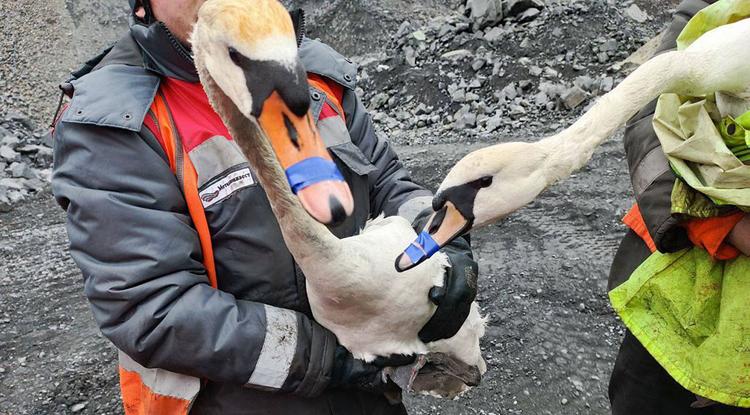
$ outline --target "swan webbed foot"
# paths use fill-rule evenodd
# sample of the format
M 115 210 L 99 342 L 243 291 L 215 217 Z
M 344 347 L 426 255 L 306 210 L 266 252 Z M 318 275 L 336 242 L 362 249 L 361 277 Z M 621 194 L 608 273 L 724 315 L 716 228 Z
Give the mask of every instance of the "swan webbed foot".
M 479 368 L 469 365 L 443 353 L 430 353 L 420 356 L 410 365 L 393 368 L 387 368 L 385 372 L 386 376 L 403 390 L 410 393 L 424 394 L 443 398 L 452 399 L 480 383 L 482 377 Z

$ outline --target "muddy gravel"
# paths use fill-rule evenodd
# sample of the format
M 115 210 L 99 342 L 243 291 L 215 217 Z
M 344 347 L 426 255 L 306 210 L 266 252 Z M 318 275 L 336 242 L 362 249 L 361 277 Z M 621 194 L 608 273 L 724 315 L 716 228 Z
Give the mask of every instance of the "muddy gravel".
M 611 309 L 605 292 L 609 265 L 625 228 L 619 222 L 632 201 L 620 134 L 604 143 L 586 168 L 545 192 L 532 204 L 497 225 L 475 232 L 473 241 L 481 267 L 479 302 L 488 318 L 488 330 L 482 344 L 489 370 L 482 384 L 455 401 L 410 396 L 406 399 L 411 414 L 608 414 L 607 383 L 623 330 Z M 121 414 L 114 350 L 98 331 L 82 293 L 82 276 L 68 255 L 63 214 L 47 190 L 16 205 L 10 213 L 0 213 L 0 415 L 31 414 Z M 40 131 L 58 103 L 55 86 L 74 65 L 118 37 L 124 26 L 125 0 L 27 0 L 22 7 L 15 2 L 0 1 L 0 47 L 0 118 L 12 109 L 29 115 Z M 418 181 L 433 189 L 456 160 L 473 149 L 496 141 L 534 140 L 569 123 L 584 106 L 572 111 L 536 109 L 526 121 L 513 117 L 506 127 L 491 133 L 481 128 L 461 130 L 443 123 L 410 127 L 402 122 L 377 125 L 392 136 L 402 158 Z M 303 3 L 310 8 L 313 34 L 349 53 L 391 59 L 386 50 L 405 19 L 418 29 L 437 16 L 452 15 L 463 2 L 368 0 L 326 2 L 315 0 Z M 372 76 L 362 87 L 368 103 L 379 88 L 414 96 L 407 102 L 378 110 L 397 120 L 399 108 L 424 103 L 450 114 L 458 108 L 448 97 L 438 68 L 426 64 L 422 73 L 403 62 L 391 61 L 392 76 Z M 579 25 L 590 23 L 588 37 L 613 37 L 625 8 L 634 2 L 597 1 L 561 3 L 594 3 L 591 11 L 569 21 Z M 675 2 L 636 1 L 650 16 L 632 39 L 624 43 L 624 57 L 662 29 Z M 556 41 L 550 57 L 581 42 L 572 23 Z M 528 69 L 516 70 L 510 61 L 503 83 L 529 80 Z M 562 72 L 557 82 L 570 83 L 588 70 Z M 590 76 L 621 75 L 593 62 Z M 494 52 L 499 55 L 514 53 L 508 46 Z M 544 55 L 543 48 L 535 46 L 528 51 Z M 478 93 L 493 95 L 488 85 Z M 529 57 L 544 62 L 547 55 Z

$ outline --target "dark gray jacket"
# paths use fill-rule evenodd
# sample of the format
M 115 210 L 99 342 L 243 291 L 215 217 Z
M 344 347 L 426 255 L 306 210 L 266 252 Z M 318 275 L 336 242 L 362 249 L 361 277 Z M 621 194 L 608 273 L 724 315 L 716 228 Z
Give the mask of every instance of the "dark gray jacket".
M 689 247 L 691 243 L 684 228 L 680 226 L 681 219 L 671 213 L 671 194 L 676 178 L 664 154 L 660 143 L 653 129 L 652 123 L 657 101 L 653 101 L 630 120 L 626 127 L 624 142 L 635 197 L 650 235 L 660 252 L 675 252 Z M 625 282 L 635 270 L 650 254 L 649 249 L 638 235 L 630 230 L 621 243 L 610 271 L 609 286 L 610 290 Z M 662 53 L 676 48 L 676 40 L 690 19 L 699 11 L 716 0 L 685 0 L 678 7 L 673 21 L 665 33 L 657 53 Z
M 378 396 L 327 390 L 336 337 L 313 321 L 306 298 L 304 281 L 284 243 L 263 189 L 256 185 L 245 187 L 206 210 L 213 241 L 220 290 L 211 289 L 203 265 L 198 236 L 192 225 L 181 189 L 157 140 L 142 123 L 163 76 L 198 82 L 190 56 L 161 34 L 134 27 L 102 59 L 93 60 L 70 84 L 75 91 L 69 107 L 56 125 L 52 187 L 57 200 L 67 211 L 71 254 L 82 271 L 85 291 L 95 318 L 104 335 L 139 364 L 208 379 L 193 412 L 230 413 L 234 412 L 271 414 L 392 413 Z M 353 191 L 355 204 L 354 216 L 333 231 L 340 236 L 354 235 L 373 216 L 400 214 L 410 219 L 430 204 L 430 193 L 412 181 L 388 142 L 376 135 L 370 119 L 355 92 L 356 66 L 323 43 L 305 38 L 301 43 L 300 55 L 305 68 L 343 86 L 347 133 L 331 138 L 329 148 Z M 318 116 L 325 95 L 312 89 L 313 109 Z M 243 165 L 236 164 L 208 179 L 209 186 Z M 294 341 L 278 341 L 292 332 Z

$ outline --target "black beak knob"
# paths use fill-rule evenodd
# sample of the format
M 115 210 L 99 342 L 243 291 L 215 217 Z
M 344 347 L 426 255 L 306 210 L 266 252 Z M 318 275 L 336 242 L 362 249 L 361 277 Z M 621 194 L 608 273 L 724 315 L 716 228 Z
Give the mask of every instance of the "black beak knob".
M 444 193 L 437 193 L 439 194 L 435 195 L 432 201 L 432 206 L 433 210 L 437 212 L 438 211 L 443 208 L 446 202 L 447 201 L 445 196 Z

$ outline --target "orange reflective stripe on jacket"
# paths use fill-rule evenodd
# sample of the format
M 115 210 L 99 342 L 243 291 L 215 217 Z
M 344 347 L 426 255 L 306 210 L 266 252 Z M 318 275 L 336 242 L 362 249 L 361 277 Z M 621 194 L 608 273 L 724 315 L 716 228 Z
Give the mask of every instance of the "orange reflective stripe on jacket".
M 622 221 L 626 225 L 638 235 L 644 242 L 652 253 L 657 251 L 655 243 L 649 232 L 640 211 L 638 204 L 634 204 L 630 211 L 625 216 Z
M 139 373 L 126 371 L 120 367 L 119 371 L 121 390 L 121 394 L 126 415 L 155 414 L 187 414 L 191 405 L 191 401 L 157 394 L 152 392 L 150 388 L 143 384 Z
M 151 108 L 152 112 L 156 118 L 160 136 L 159 142 L 163 145 L 173 172 L 181 171 L 182 187 L 190 215 L 199 237 L 203 256 L 203 261 L 211 286 L 217 288 L 217 280 L 210 232 L 202 203 L 199 196 L 197 181 L 197 173 L 191 161 L 181 143 L 168 106 L 165 99 L 161 94 L 157 94 Z M 176 165 L 181 162 L 181 166 Z
M 168 158 L 171 170 L 176 173 L 176 153 L 175 148 L 176 144 L 174 138 L 174 127 L 169 110 L 167 106 L 164 98 L 161 94 L 157 94 L 154 99 L 148 116 L 153 116 L 158 131 L 154 131 Z
M 148 369 L 138 364 L 121 351 L 119 355 L 120 365 L 119 370 L 122 399 L 126 415 L 149 415 L 153 414 L 176 415 L 182 415 L 188 413 L 192 404 L 200 389 L 200 379 L 159 369 Z
M 207 272 L 210 284 L 214 288 L 218 287 L 210 230 L 202 203 L 200 199 L 197 182 L 197 173 L 186 152 L 183 148 L 177 151 L 182 151 L 182 160 L 184 160 L 183 181 L 183 185 L 184 193 L 191 218 L 199 236 L 203 255 L 203 262 Z

